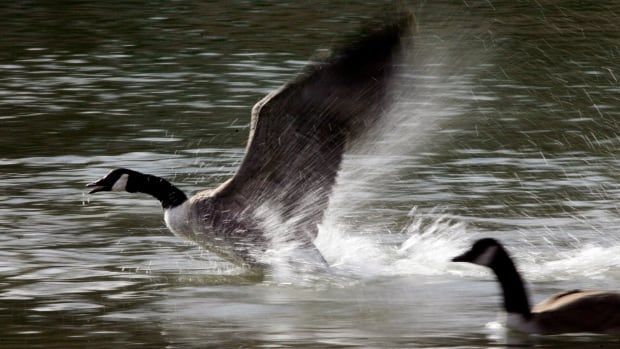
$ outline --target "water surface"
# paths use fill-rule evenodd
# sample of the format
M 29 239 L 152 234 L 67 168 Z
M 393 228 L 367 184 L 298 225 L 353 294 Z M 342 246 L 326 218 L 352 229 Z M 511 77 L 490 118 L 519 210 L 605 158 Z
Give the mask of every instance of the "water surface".
M 497 286 L 487 271 L 447 262 L 481 235 L 502 239 L 515 256 L 537 301 L 564 288 L 617 288 L 620 280 L 620 217 L 619 106 L 620 6 L 611 1 L 562 3 L 493 1 L 437 2 L 415 5 L 417 36 L 398 92 L 400 102 L 384 127 L 348 156 L 317 244 L 335 271 L 330 276 L 277 270 L 260 279 L 171 234 L 165 229 L 160 207 L 149 197 L 117 193 L 86 197 L 83 185 L 120 166 L 167 177 L 189 193 L 218 184 L 233 174 L 243 155 L 251 106 L 265 94 L 295 76 L 317 49 L 326 49 L 381 13 L 384 5 L 371 2 L 333 2 L 124 1 L 37 1 L 9 3 L 0 12 L 0 342 L 5 348 L 132 347 L 372 347 L 487 348 L 519 344 L 553 348 L 617 347 L 617 339 L 605 336 L 560 336 L 534 339 L 505 332 L 496 321 L 500 299 Z

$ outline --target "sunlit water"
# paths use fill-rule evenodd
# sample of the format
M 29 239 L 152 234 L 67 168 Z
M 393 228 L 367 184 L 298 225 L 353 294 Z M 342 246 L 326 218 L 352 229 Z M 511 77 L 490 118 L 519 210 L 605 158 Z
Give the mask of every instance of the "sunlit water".
M 619 104 L 620 7 L 612 2 L 596 4 L 492 1 L 440 2 L 416 7 L 416 41 L 395 92 L 399 100 L 384 124 L 349 152 L 316 243 L 332 267 L 328 272 L 305 271 L 280 263 L 264 276 L 253 275 L 169 234 L 157 203 L 149 197 L 125 194 L 84 195 L 84 184 L 119 166 L 168 177 L 188 193 L 218 184 L 234 172 L 243 155 L 251 104 L 296 74 L 318 48 L 326 48 L 381 11 L 382 5 L 360 3 L 270 4 L 249 2 L 93 3 L 75 1 L 69 5 L 16 2 L 0 10 L 0 346 L 4 348 L 131 347 L 434 347 L 487 348 L 518 344 L 557 348 L 618 347 L 617 339 L 605 336 L 564 336 L 531 338 L 506 332 L 498 321 L 499 289 L 487 270 L 448 262 L 478 237 L 491 236 L 504 240 L 529 282 L 535 302 L 559 290 L 578 288 L 618 289 L 620 278 L 620 171 Z M 267 251 L 274 262 L 290 250 Z M 274 229 L 286 229 L 286 222 L 275 221 Z

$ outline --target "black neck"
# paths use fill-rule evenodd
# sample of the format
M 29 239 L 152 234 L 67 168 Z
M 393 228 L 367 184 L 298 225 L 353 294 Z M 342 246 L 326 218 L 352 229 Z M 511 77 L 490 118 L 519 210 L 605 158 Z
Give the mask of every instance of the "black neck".
M 139 178 L 137 178 L 135 185 L 132 186 L 132 191 L 145 193 L 153 196 L 161 202 L 163 209 L 172 208 L 180 205 L 187 200 L 187 196 L 179 189 L 166 180 L 156 176 L 145 174 L 140 174 Z
M 510 257 L 504 249 L 500 247 L 496 254 L 490 267 L 495 273 L 503 291 L 504 304 L 505 310 L 509 313 L 515 313 L 523 315 L 527 319 L 531 318 L 531 311 L 528 296 L 522 279 Z

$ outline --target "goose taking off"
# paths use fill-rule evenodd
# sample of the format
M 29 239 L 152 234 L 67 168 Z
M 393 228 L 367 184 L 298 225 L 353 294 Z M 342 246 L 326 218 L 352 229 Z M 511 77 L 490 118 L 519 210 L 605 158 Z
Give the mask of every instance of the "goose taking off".
M 160 201 L 164 210 L 166 226 L 175 234 L 194 241 L 229 260 L 251 265 L 261 264 L 259 255 L 270 246 L 271 239 L 262 214 L 267 209 L 285 224 L 291 235 L 290 240 L 313 252 L 317 260 L 325 263 L 313 243 L 337 175 L 345 149 L 349 143 L 357 138 L 377 120 L 388 106 L 389 100 L 388 88 L 403 48 L 403 44 L 411 27 L 409 14 L 401 16 L 395 21 L 378 29 L 368 30 L 357 41 L 338 50 L 328 58 L 308 66 L 300 76 L 267 95 L 253 106 L 249 138 L 244 158 L 234 176 L 216 188 L 202 191 L 189 198 L 180 190 L 163 178 L 126 169 L 115 169 L 100 180 L 87 185 L 93 193 L 101 191 L 124 191 L 150 194 Z
M 620 293 L 601 291 L 589 291 L 573 290 L 556 294 L 541 302 L 531 309 L 527 293 L 523 281 L 509 255 L 499 242 L 490 238 L 485 238 L 475 242 L 470 250 L 451 260 L 455 262 L 466 262 L 489 267 L 495 274 L 503 290 L 504 307 L 507 313 L 507 327 L 522 332 L 536 334 L 551 334 L 585 332 L 596 333 L 609 333 L 620 334 Z

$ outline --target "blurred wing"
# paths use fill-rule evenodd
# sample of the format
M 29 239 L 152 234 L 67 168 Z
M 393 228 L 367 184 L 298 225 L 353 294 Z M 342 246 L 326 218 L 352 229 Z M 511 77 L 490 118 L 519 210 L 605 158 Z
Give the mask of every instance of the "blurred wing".
M 356 137 L 380 116 L 386 103 L 386 89 L 393 72 L 396 59 L 400 50 L 402 37 L 410 25 L 408 18 L 366 34 L 363 38 L 341 50 L 325 61 L 309 66 L 305 73 L 265 97 L 253 107 L 250 134 L 245 156 L 235 176 L 216 190 L 215 195 L 222 197 L 235 197 L 235 203 L 241 200 L 255 207 L 265 204 L 277 210 L 283 220 L 294 218 L 295 226 L 314 238 L 316 234 L 316 226 L 320 221 L 337 174 L 347 142 Z

